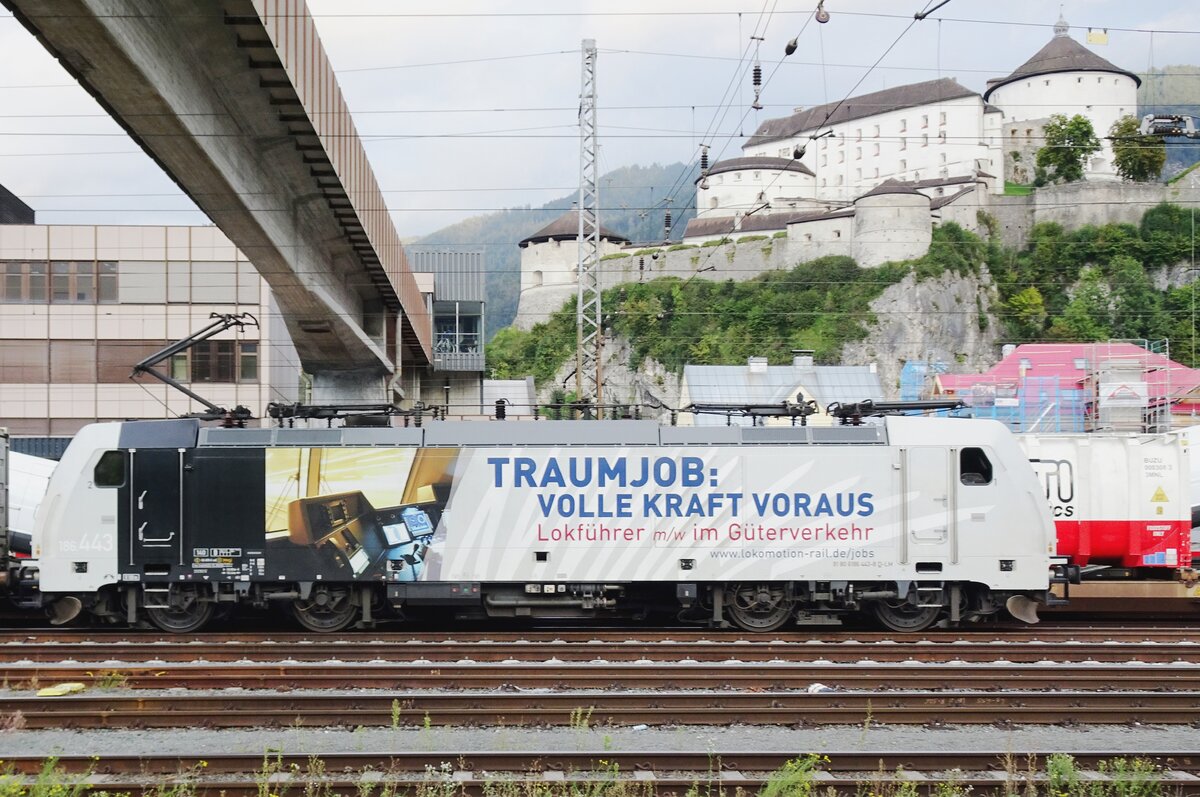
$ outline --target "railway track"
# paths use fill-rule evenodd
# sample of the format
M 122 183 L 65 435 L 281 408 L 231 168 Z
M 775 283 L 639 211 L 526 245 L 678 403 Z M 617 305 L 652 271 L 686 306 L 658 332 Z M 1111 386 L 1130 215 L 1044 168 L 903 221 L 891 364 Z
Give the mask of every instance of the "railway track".
M 1104 664 L 875 664 L 869 668 L 831 663 L 678 664 L 666 669 L 660 664 L 626 663 L 575 663 L 568 667 L 544 663 L 504 664 L 424 664 L 396 663 L 319 665 L 309 664 L 268 665 L 248 663 L 227 663 L 216 669 L 206 662 L 156 665 L 0 665 L 0 677 L 10 688 L 21 690 L 66 680 L 110 688 L 141 689 L 245 689 L 285 691 L 327 689 L 493 690 L 598 689 L 730 690 L 803 690 L 816 683 L 843 690 L 891 691 L 896 690 L 1059 690 L 1067 686 L 1074 691 L 1140 690 L 1145 691 L 1200 692 L 1200 663 L 1156 665 Z
M 96 693 L 48 698 L 15 694 L 4 699 L 6 711 L 21 713 L 26 728 L 189 728 L 411 726 L 567 726 L 582 711 L 593 725 L 723 725 L 733 723 L 788 726 L 886 724 L 935 726 L 969 724 L 1193 724 L 1200 715 L 1200 693 L 1128 691 L 1090 692 L 1062 691 L 956 692 L 919 690 L 887 692 L 700 692 L 648 691 L 644 692 L 558 691 L 463 693 L 403 691 L 387 692 L 198 694 Z
M 984 642 L 962 641 L 950 643 L 881 641 L 805 642 L 676 642 L 639 640 L 623 642 L 503 641 L 461 642 L 386 641 L 368 638 L 360 642 L 317 639 L 297 642 L 262 639 L 256 642 L 162 641 L 132 642 L 123 640 L 82 643 L 31 641 L 0 646 L 0 663 L 28 662 L 43 663 L 84 662 L 164 663 L 197 661 L 228 662 L 452 662 L 725 662 L 826 661 L 838 663 L 877 662 L 1101 662 L 1185 663 L 1200 660 L 1200 645 L 1192 641 L 1088 641 Z
M 128 629 L 0 629 L 0 646 L 31 643 L 87 644 L 134 643 L 172 643 L 285 644 L 290 643 L 363 644 L 367 643 L 462 644 L 529 642 L 582 643 L 645 643 L 690 644 L 705 642 L 728 644 L 796 643 L 892 642 L 909 644 L 967 642 L 1058 643 L 1064 640 L 1082 642 L 1186 642 L 1193 639 L 1200 645 L 1195 626 L 1191 623 L 1157 626 L 1142 625 L 1076 624 L 1051 621 L 1040 625 L 986 625 L 908 634 L 851 629 L 839 630 L 789 630 L 758 634 L 729 629 L 674 629 L 651 631 L 635 627 L 620 629 L 605 628 L 535 629 L 516 631 L 440 631 L 376 630 L 320 635 L 303 632 L 275 631 L 253 632 L 203 632 L 189 636 Z
M 728 751 L 701 753 L 607 751 L 599 752 L 566 752 L 549 750 L 525 752 L 363 752 L 322 754 L 319 769 L 307 755 L 223 755 L 208 757 L 144 756 L 66 756 L 58 759 L 58 769 L 94 791 L 144 793 L 168 780 L 194 782 L 197 793 L 234 795 L 261 794 L 265 782 L 275 794 L 298 793 L 317 781 L 336 793 L 354 793 L 364 785 L 384 782 L 439 784 L 436 793 L 445 793 L 445 784 L 453 784 L 456 794 L 496 794 L 498 782 L 538 780 L 544 784 L 538 793 L 551 794 L 555 783 L 594 793 L 618 781 L 626 781 L 632 793 L 663 796 L 686 793 L 698 785 L 718 789 L 757 791 L 767 782 L 768 774 L 794 757 L 795 753 Z M 944 782 L 982 794 L 1005 791 L 1013 793 L 1028 781 L 1045 784 L 1046 752 L 920 752 L 826 752 L 811 780 L 818 786 L 854 790 L 855 784 L 889 784 L 913 780 L 921 793 L 935 793 Z M 1148 752 L 1139 757 L 1157 768 L 1143 781 L 1187 794 L 1200 788 L 1200 752 Z M 1108 779 L 1100 772 L 1103 762 L 1126 758 L 1122 752 L 1092 752 L 1074 753 L 1075 765 L 1092 783 Z M 14 772 L 29 776 L 37 774 L 43 763 L 38 757 L 18 756 L 5 759 Z M 430 771 L 430 761 L 446 763 Z

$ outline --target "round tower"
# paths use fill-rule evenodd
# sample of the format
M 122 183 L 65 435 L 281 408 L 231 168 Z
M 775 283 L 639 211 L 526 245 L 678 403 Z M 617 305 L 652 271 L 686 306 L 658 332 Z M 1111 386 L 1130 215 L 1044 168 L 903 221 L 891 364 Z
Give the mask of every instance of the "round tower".
M 889 180 L 855 200 L 854 232 L 852 255 L 860 267 L 874 267 L 889 261 L 900 261 L 920 257 L 929 250 L 932 228 L 929 198 L 909 185 Z
M 578 246 L 579 214 L 577 209 L 573 209 L 518 243 L 520 250 L 520 291 L 517 312 L 513 325 L 521 329 L 529 329 L 535 324 L 546 320 L 577 292 L 579 250 Z M 601 256 L 617 251 L 628 239 L 601 226 L 599 231 L 601 240 L 600 251 Z
M 988 103 L 999 108 L 1003 115 L 1003 150 L 1008 158 L 1016 151 L 1028 174 L 1032 171 L 1028 164 L 1044 142 L 1044 126 L 1051 114 L 1059 113 L 1069 117 L 1081 115 L 1090 120 L 1101 143 L 1101 150 L 1094 154 L 1085 165 L 1085 176 L 1116 179 L 1111 142 L 1106 138 L 1112 124 L 1122 116 L 1138 114 L 1137 91 L 1141 81 L 1137 75 L 1115 65 L 1088 49 L 1071 37 L 1069 23 L 1060 15 L 1051 40 L 1028 60 L 1007 76 L 990 80 L 982 98 Z

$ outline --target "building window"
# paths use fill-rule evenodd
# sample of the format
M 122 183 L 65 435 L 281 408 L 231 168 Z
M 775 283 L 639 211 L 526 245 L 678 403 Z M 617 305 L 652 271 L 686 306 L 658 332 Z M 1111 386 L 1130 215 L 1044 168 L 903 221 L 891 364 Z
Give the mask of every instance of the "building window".
M 824 177 L 821 180 L 821 187 L 826 187 L 827 185 L 827 181 Z
M 944 165 L 947 161 L 947 157 L 945 153 L 944 152 L 939 154 L 939 162 Z
M 856 180 L 856 181 L 861 182 L 862 178 L 862 170 L 860 169 L 856 169 L 856 174 L 855 172 Z
M 3 281 L 0 285 L 0 301 L 7 303 L 45 303 L 47 299 L 47 264 L 43 262 L 30 262 L 10 261 L 3 264 Z
M 734 180 L 737 181 L 741 181 L 742 176 L 741 172 L 735 172 L 734 175 Z
M 922 147 L 927 147 L 929 142 L 928 134 L 922 134 Z
M 844 152 L 839 151 L 838 154 L 838 163 L 843 163 L 845 158 Z
M 862 158 L 862 148 L 860 147 L 856 147 L 856 160 L 861 160 Z
M 901 151 L 906 150 L 907 146 L 907 141 L 906 137 L 901 137 L 899 141 L 899 148 Z
M 821 156 L 820 165 L 823 166 L 827 166 L 827 155 L 823 154 Z
M 841 236 L 841 230 L 834 230 L 834 238 L 840 238 Z
M 860 129 L 856 129 L 856 141 L 861 141 L 862 139 L 862 130 Z
M 905 172 L 907 168 L 907 163 L 906 159 L 899 159 L 899 172 Z
M 906 132 L 907 128 L 907 119 L 900 119 L 900 132 Z
M 466 314 L 455 310 L 455 303 L 447 302 L 446 314 L 436 313 L 434 318 L 435 352 L 444 354 L 451 353 L 475 354 L 479 352 L 480 315 Z
M 226 340 L 216 341 L 201 341 L 186 353 L 191 367 L 187 369 L 191 382 L 226 383 L 258 381 L 258 343 Z M 181 364 L 173 361 L 172 366 L 173 373 L 183 370 Z
M 877 139 L 880 135 L 880 126 L 878 125 L 874 125 L 873 130 L 873 136 Z
M 879 156 L 880 154 L 880 146 L 878 143 L 873 145 L 873 155 L 875 156 Z
M 1075 369 L 1080 370 L 1086 371 L 1088 366 L 1087 365 L 1087 358 L 1074 358 L 1074 365 Z
M 945 143 L 947 139 L 946 131 L 941 130 L 938 135 L 939 142 Z
M 1050 80 L 1046 79 L 1048 80 L 1044 80 L 1044 86 L 1049 86 L 1050 84 Z
M 719 202 L 718 197 L 714 196 L 710 199 L 710 208 L 715 209 L 719 207 Z
M 117 303 L 117 264 L 113 262 L 63 261 L 53 261 L 50 265 L 50 302 L 57 304 L 82 304 Z
M 943 126 L 946 125 L 947 119 L 947 113 L 943 111 L 939 113 L 939 125 Z
M 1019 358 L 1019 368 L 1022 373 L 1027 372 L 1031 367 L 1031 360 L 1028 358 Z
M 1032 139 L 1032 129 L 1026 129 L 1025 132 L 1025 136 L 1027 141 Z
M 923 114 L 921 118 L 922 118 L 922 125 L 921 125 L 923 129 L 929 127 L 929 117 L 927 114 Z
M 874 167 L 874 178 L 879 178 L 880 175 L 880 171 L 878 167 Z
M 839 174 L 839 175 L 836 176 L 836 180 L 835 185 L 839 185 L 837 186 L 843 185 L 844 180 L 843 176 Z

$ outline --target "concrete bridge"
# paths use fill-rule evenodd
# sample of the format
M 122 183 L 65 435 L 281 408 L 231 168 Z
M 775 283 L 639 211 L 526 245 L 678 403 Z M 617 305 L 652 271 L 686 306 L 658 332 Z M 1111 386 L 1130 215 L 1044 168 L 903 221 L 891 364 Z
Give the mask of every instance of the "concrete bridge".
M 314 376 L 314 401 L 385 399 L 387 382 L 404 369 L 426 367 L 431 359 L 431 322 L 344 99 L 304 0 L 0 0 L 246 255 L 271 286 L 306 371 Z

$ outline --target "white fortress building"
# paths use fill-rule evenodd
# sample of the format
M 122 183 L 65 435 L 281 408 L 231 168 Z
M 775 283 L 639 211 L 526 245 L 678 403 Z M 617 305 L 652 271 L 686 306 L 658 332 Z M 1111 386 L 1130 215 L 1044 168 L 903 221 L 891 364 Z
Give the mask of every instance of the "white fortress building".
M 1060 17 L 1050 42 L 1009 75 L 991 80 L 982 96 L 950 77 L 904 85 L 806 109 L 798 108 L 791 116 L 765 121 L 744 145 L 742 157 L 714 163 L 697 181 L 696 206 L 698 217 L 739 217 L 748 213 L 792 214 L 796 211 L 845 207 L 886 180 L 926 185 L 958 178 L 978 179 L 994 194 L 1004 194 L 1004 181 L 1031 182 L 1036 150 L 1043 144 L 1043 127 L 1052 114 L 1081 115 L 1090 120 L 1104 148 L 1086 163 L 1085 178 L 1117 180 L 1110 145 L 1104 138 L 1117 118 L 1137 113 L 1138 76 L 1105 60 L 1069 36 L 1069 25 Z
M 948 77 L 895 87 L 812 108 L 799 108 L 789 116 L 765 121 L 745 143 L 739 156 L 708 164 L 705 156 L 696 183 L 696 217 L 690 220 L 679 244 L 633 244 L 603 227 L 598 280 L 603 287 L 664 277 L 713 280 L 742 280 L 828 255 L 849 255 L 863 268 L 921 257 L 928 249 L 935 226 L 951 222 L 982 235 L 998 235 L 1007 246 L 1022 246 L 1032 225 L 1049 220 L 1070 227 L 1113 221 L 1137 223 L 1146 210 L 1165 200 L 1186 205 L 1200 200 L 1200 177 L 1174 185 L 1123 182 L 1116 173 L 1107 132 L 1118 118 L 1137 114 L 1138 76 L 1100 57 L 1071 37 L 1069 24 L 1060 17 L 1049 42 L 1007 76 L 991 79 L 982 95 Z M 521 293 L 515 325 L 527 329 L 549 317 L 577 292 L 578 216 L 574 210 L 521 242 Z M 1044 127 L 1052 114 L 1089 118 L 1103 147 L 1085 163 L 1084 181 L 1006 196 L 1005 183 L 1033 183 L 1036 152 L 1044 144 Z

